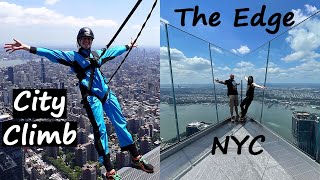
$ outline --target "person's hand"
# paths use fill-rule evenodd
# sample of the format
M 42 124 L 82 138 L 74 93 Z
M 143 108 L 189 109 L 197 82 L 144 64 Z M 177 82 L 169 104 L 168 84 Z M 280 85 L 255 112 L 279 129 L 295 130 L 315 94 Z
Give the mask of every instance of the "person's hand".
M 219 79 L 215 79 L 216 82 L 219 82 Z
M 138 44 L 137 43 L 133 44 L 134 41 L 133 41 L 131 37 L 131 40 L 129 44 L 128 43 L 129 48 L 132 47 L 138 47 Z
M 4 45 L 4 49 L 6 49 L 6 52 L 10 52 L 8 53 L 10 54 L 17 50 L 30 50 L 30 46 L 27 45 L 18 40 L 14 39 L 13 38 L 14 42 L 15 43 L 9 43 Z

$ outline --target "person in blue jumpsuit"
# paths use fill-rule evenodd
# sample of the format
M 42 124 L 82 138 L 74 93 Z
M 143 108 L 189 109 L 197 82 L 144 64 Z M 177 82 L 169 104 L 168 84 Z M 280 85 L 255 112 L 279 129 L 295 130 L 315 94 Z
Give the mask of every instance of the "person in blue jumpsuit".
M 153 172 L 153 166 L 145 161 L 138 153 L 138 152 L 131 135 L 126 128 L 127 123 L 115 94 L 111 91 L 107 84 L 107 80 L 100 70 L 100 66 L 106 62 L 122 54 L 132 46 L 135 47 L 138 45 L 130 43 L 124 46 L 118 46 L 107 49 L 104 53 L 104 49 L 95 51 L 91 51 L 91 47 L 94 37 L 92 30 L 88 26 L 80 29 L 77 36 L 78 52 L 74 51 L 68 51 L 52 50 L 47 48 L 33 47 L 25 44 L 18 40 L 14 39 L 14 43 L 5 44 L 4 48 L 5 48 L 7 52 L 11 53 L 17 50 L 25 50 L 31 53 L 48 58 L 50 61 L 68 66 L 76 73 L 79 80 L 79 87 L 81 91 L 83 100 L 82 101 L 87 112 L 89 118 L 93 127 L 95 143 L 96 149 L 99 155 L 99 161 L 106 167 L 108 179 L 118 179 L 119 176 L 113 168 L 111 164 L 108 143 L 108 136 L 106 131 L 106 127 L 103 116 L 104 111 L 114 125 L 121 149 L 121 150 L 130 152 L 132 156 L 132 164 L 137 167 L 147 172 Z

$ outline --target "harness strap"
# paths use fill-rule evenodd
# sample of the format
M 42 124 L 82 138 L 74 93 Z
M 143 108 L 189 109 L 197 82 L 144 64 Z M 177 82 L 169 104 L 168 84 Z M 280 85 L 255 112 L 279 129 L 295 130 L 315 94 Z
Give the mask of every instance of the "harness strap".
M 106 101 L 108 97 L 110 90 L 110 88 L 109 87 L 103 98 L 101 98 L 93 93 L 91 92 L 92 88 L 92 85 L 94 77 L 95 68 L 99 68 L 100 71 L 103 77 L 105 82 L 106 82 L 105 75 L 101 72 L 99 62 L 99 58 L 100 58 L 97 52 L 96 51 L 92 51 L 91 53 L 93 57 L 93 58 L 88 57 L 87 55 L 82 52 L 81 53 L 81 48 L 78 53 L 84 58 L 90 62 L 90 65 L 86 66 L 88 67 L 82 68 L 80 65 L 76 60 L 74 63 L 74 68 L 77 74 L 77 78 L 79 79 L 79 84 L 81 92 L 83 99 L 81 103 L 85 103 L 86 101 L 87 96 L 94 96 L 98 98 L 102 103 Z M 82 85 L 80 81 L 86 77 L 85 71 L 86 72 L 87 71 L 90 70 L 90 77 L 88 87 Z

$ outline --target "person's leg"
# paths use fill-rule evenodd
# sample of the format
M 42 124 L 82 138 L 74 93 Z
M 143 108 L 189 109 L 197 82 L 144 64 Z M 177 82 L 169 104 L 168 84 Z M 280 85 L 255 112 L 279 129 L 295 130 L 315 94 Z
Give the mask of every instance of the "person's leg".
M 109 97 L 106 102 L 103 103 L 103 107 L 106 113 L 113 125 L 115 129 L 117 136 L 118 137 L 120 146 L 122 151 L 129 151 L 133 158 L 133 165 L 137 165 L 138 166 L 143 170 L 147 172 L 153 172 L 153 166 L 144 161 L 142 157 L 140 156 L 134 143 L 131 135 L 128 131 L 126 126 L 127 124 L 125 117 L 124 117 L 119 103 L 116 97 L 112 91 L 111 92 L 110 90 Z
M 235 95 L 234 98 L 234 102 L 235 110 L 237 118 L 239 118 L 238 109 L 238 104 L 239 106 L 238 99 L 238 95 Z
M 246 104 L 248 100 L 248 97 L 246 97 L 241 103 L 240 105 L 241 109 L 241 118 L 243 118 L 245 113 L 245 108 L 244 107 Z
M 246 102 L 244 112 L 242 116 L 245 117 L 246 114 L 250 105 L 253 100 L 252 98 L 248 98 Z
M 229 95 L 229 103 L 230 111 L 231 119 L 233 116 L 233 111 L 234 103 L 232 95 Z
M 112 166 L 110 159 L 110 157 L 108 145 L 108 137 L 104 120 L 103 115 L 103 110 L 102 105 L 99 99 L 98 99 L 94 96 L 88 96 L 86 101 L 84 101 L 84 107 L 86 110 L 91 123 L 93 128 L 94 137 L 94 141 L 95 147 L 98 153 L 100 163 L 104 165 L 108 173 L 116 172 L 115 171 Z

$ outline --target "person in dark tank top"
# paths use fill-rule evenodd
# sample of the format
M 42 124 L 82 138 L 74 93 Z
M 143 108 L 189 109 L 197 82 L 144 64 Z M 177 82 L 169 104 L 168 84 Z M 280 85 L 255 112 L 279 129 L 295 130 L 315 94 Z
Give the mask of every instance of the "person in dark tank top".
M 247 82 L 247 87 L 246 98 L 242 101 L 240 105 L 241 109 L 241 113 L 240 121 L 244 121 L 244 117 L 245 117 L 247 112 L 250 105 L 253 100 L 255 87 L 262 88 L 260 89 L 265 89 L 266 87 L 255 84 L 252 76 L 246 77 L 248 76 L 244 76 L 244 77 Z

